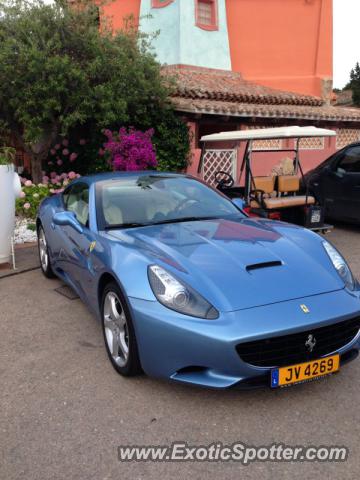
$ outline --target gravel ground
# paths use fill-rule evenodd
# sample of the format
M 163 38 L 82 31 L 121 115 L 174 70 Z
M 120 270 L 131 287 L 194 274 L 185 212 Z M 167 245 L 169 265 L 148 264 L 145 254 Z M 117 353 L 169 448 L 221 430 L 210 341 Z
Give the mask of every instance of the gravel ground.
M 47 280 L 38 270 L 0 280 L 1 303 L 0 320 L 0 416 L 0 480 L 47 480 L 178 479 L 287 479 L 302 480 L 306 478 L 351 480 L 358 477 L 360 467 L 359 420 L 360 384 L 360 359 L 345 367 L 340 374 L 322 381 L 281 390 L 259 390 L 247 392 L 198 389 L 142 376 L 134 379 L 123 379 L 114 372 L 106 356 L 100 326 L 79 299 L 71 301 L 53 291 L 62 284 L 57 280 Z M 346 445 L 351 451 L 346 463 L 255 463 L 245 467 L 233 462 L 217 463 L 140 463 L 136 462 L 120 463 L 117 458 L 117 446 L 130 444 L 167 445 L 175 441 L 185 441 L 190 444 L 207 445 L 217 441 L 227 445 L 237 441 L 256 446 L 277 443 L 295 445 Z M 360 229 L 339 226 L 327 237 L 340 248 L 349 261 L 355 274 L 360 278 Z
M 14 234 L 15 240 L 15 244 L 20 244 L 29 242 L 33 242 L 37 241 L 37 236 L 35 231 L 28 229 L 28 225 L 30 224 L 34 225 L 34 221 L 28 219 L 24 219 L 16 216 L 15 221 L 15 229 Z

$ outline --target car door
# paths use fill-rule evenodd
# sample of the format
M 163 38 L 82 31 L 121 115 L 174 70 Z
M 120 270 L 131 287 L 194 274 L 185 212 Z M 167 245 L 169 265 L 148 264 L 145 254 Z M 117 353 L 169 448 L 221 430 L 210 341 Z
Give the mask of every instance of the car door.
M 324 169 L 321 176 L 321 188 L 326 208 L 327 215 L 336 219 L 348 221 L 360 221 L 360 145 L 349 147 L 336 156 L 331 164 Z
M 69 211 L 73 212 L 83 229 L 82 234 L 70 226 L 60 226 L 61 232 L 63 239 L 63 249 L 61 261 L 62 268 L 77 289 L 86 294 L 89 290 L 93 281 L 92 268 L 89 259 L 95 239 L 95 234 L 89 229 L 89 184 L 78 182 L 67 189 L 63 194 L 64 208 Z

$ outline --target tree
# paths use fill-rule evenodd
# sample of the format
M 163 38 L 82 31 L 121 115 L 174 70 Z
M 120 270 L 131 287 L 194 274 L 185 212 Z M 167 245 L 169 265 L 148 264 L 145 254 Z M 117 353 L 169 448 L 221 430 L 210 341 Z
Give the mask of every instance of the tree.
M 350 80 L 348 84 L 344 87 L 344 91 L 346 89 L 351 89 L 352 91 L 352 96 L 354 105 L 359 106 L 360 106 L 360 66 L 358 62 L 357 62 L 354 68 L 351 70 L 350 75 Z
M 64 136 L 72 129 L 89 123 L 99 129 L 133 125 L 151 124 L 153 118 L 162 118 L 170 115 L 174 124 L 175 113 L 168 99 L 170 84 L 160 73 L 160 67 L 148 47 L 148 40 L 133 30 L 113 32 L 104 21 L 99 29 L 99 11 L 90 0 L 78 0 L 75 8 L 69 8 L 67 0 L 58 0 L 51 4 L 46 4 L 41 0 L 0 0 L 0 119 L 31 158 L 33 182 L 40 182 L 42 164 L 47 157 L 51 146 L 58 137 Z

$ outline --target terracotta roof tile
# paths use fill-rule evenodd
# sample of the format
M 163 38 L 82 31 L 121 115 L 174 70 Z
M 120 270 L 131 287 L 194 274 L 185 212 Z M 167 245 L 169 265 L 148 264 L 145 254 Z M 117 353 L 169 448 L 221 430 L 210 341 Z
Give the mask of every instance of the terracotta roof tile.
M 184 66 L 168 66 L 163 68 L 163 74 L 174 76 L 176 81 L 173 99 L 176 109 L 183 112 L 224 115 L 243 117 L 298 119 L 334 121 L 351 122 L 360 122 L 360 109 L 343 108 L 325 105 L 321 98 L 277 90 L 245 81 L 239 73 L 226 71 Z
M 222 101 L 249 103 L 255 103 L 273 105 L 298 105 L 321 106 L 323 102 L 322 98 L 277 90 L 267 87 L 249 82 L 244 80 L 240 73 L 228 71 L 176 65 L 172 66 L 163 67 L 163 72 L 174 76 L 177 84 L 174 96 L 178 97 L 198 99 L 208 99 Z
M 224 102 L 207 100 L 195 100 L 177 97 L 174 97 L 174 102 L 178 111 L 193 113 L 213 114 L 230 116 L 243 117 L 273 118 L 296 119 L 317 120 L 349 122 L 360 122 L 360 109 L 344 108 L 329 106 L 314 106 L 274 105 L 243 103 Z

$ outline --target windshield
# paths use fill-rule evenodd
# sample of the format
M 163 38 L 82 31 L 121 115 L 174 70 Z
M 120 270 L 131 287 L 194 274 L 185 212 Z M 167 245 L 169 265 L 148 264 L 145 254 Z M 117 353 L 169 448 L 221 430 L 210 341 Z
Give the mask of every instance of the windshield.
M 229 217 L 234 215 L 243 217 L 244 215 L 232 202 L 197 180 L 187 177 L 150 175 L 112 180 L 108 182 L 102 182 L 97 185 L 97 212 L 99 229 L 119 228 L 127 226 L 138 226 L 189 220 Z

